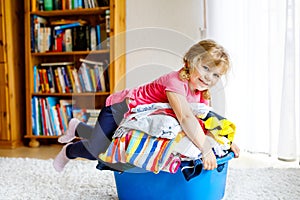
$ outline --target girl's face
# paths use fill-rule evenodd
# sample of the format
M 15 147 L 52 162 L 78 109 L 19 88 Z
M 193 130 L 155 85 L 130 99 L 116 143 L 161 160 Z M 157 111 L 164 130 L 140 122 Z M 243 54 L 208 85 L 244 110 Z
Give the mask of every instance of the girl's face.
M 198 90 L 199 91 L 203 91 L 208 89 L 214 86 L 220 79 L 223 73 L 223 68 L 221 67 L 210 67 L 207 65 L 199 63 L 201 64 L 197 66 L 192 70 L 191 70 L 189 82 L 190 89 L 194 91 Z

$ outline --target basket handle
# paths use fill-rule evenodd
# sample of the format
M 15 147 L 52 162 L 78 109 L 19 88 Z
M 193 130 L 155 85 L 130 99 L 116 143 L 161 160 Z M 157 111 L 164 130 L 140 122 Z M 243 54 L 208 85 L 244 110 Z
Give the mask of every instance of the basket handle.
M 221 158 L 219 158 L 217 159 L 217 163 L 218 165 L 223 163 L 227 162 L 233 158 L 234 158 L 234 154 L 232 151 L 230 152 L 225 156 Z

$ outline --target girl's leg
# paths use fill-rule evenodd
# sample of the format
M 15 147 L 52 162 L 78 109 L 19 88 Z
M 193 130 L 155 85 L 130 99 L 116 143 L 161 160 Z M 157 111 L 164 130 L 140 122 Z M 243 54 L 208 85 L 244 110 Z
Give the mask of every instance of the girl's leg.
M 57 155 L 57 159 L 54 160 L 54 166 L 57 171 L 62 171 L 69 159 L 80 157 L 92 160 L 97 160 L 99 153 L 105 152 L 111 142 L 113 134 L 122 120 L 124 115 L 128 111 L 128 107 L 125 100 L 123 102 L 112 105 L 113 106 L 104 107 L 99 114 L 97 123 L 93 129 L 92 133 L 90 138 L 82 140 L 73 144 L 67 144 L 62 150 L 59 154 L 64 155 L 62 156 Z M 78 129 L 77 129 L 79 137 L 83 133 Z
M 81 140 L 84 146 L 88 151 L 94 158 L 98 158 L 98 154 L 105 152 L 112 140 L 112 137 L 115 131 L 122 120 L 124 116 L 124 114 L 128 111 L 128 107 L 125 100 L 124 102 L 118 103 L 108 107 L 104 107 L 99 114 L 97 122 L 93 130 L 91 137 L 87 140 Z M 69 156 L 76 157 L 82 157 L 81 151 L 79 154 L 72 154 Z M 77 134 L 81 135 L 82 134 L 79 129 Z M 70 148 L 71 152 L 73 148 L 73 144 Z
M 91 137 L 93 129 L 93 127 L 86 124 L 82 122 L 76 118 L 72 118 L 69 123 L 68 126 L 68 128 L 64 134 L 58 138 L 58 142 L 61 143 L 66 143 L 70 142 L 76 138 L 77 137 L 88 139 Z M 80 135 L 79 133 L 80 131 Z

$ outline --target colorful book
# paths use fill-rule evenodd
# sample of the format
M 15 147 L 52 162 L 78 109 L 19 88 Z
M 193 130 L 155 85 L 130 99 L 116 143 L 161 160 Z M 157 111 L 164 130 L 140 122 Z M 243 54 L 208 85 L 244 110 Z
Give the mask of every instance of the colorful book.
M 61 113 L 60 105 L 58 102 L 56 105 L 56 109 L 59 122 L 59 125 L 61 132 L 64 132 L 64 126 L 63 123 L 64 125 L 63 119 Z
M 72 30 L 70 29 L 66 29 L 65 32 L 64 37 L 65 51 L 67 52 L 71 52 L 73 50 L 72 39 Z
M 40 100 L 41 113 L 42 123 L 43 130 L 42 135 L 46 135 L 47 137 L 48 133 L 47 126 L 46 116 L 45 109 L 45 105 L 44 100 L 45 102 L 44 98 L 40 98 L 39 100 Z
M 50 66 L 47 70 L 49 85 L 50 91 L 51 93 L 55 93 L 55 78 L 53 72 L 52 66 Z
M 39 81 L 39 87 L 40 85 L 38 92 L 40 92 L 44 93 L 45 91 L 45 82 L 44 82 L 42 69 L 38 69 Z
M 82 88 L 80 82 L 78 73 L 76 69 L 75 68 L 71 70 L 74 80 L 75 88 L 74 92 L 75 90 L 77 93 L 81 93 L 82 92 Z
M 32 108 L 32 127 L 33 135 L 39 136 L 37 135 L 41 134 L 39 132 L 40 128 L 39 117 L 38 98 L 34 96 L 33 98 L 32 96 L 32 106 L 31 104 Z
M 81 121 L 83 122 L 87 122 L 86 109 L 76 108 L 74 108 L 72 112 L 74 118 L 76 118 Z
M 58 98 L 54 97 L 48 97 L 47 96 L 46 101 L 48 105 L 48 108 L 51 118 L 53 128 L 54 132 L 54 136 L 55 135 L 57 136 L 62 134 L 60 127 L 58 116 L 57 112 L 55 106 L 56 108 L 56 104 L 58 104 L 59 100 Z
M 104 69 L 103 63 L 102 65 L 98 65 L 99 72 L 100 76 L 100 80 L 102 92 L 106 92 L 106 84 L 105 77 L 104 72 L 105 74 Z
M 97 42 L 96 29 L 95 27 L 91 27 L 90 30 L 90 48 L 92 51 L 97 49 Z
M 97 122 L 98 118 L 98 116 L 100 113 L 101 109 L 86 109 L 86 117 L 87 119 L 86 124 L 91 126 L 95 126 Z
M 39 82 L 38 74 L 38 70 L 36 65 L 34 65 L 33 70 L 33 79 L 34 77 L 33 85 L 33 89 L 34 93 L 37 93 L 38 91 L 38 84 L 39 86 L 38 80 Z
M 92 91 L 95 92 L 96 92 L 97 87 L 96 89 L 97 86 L 96 85 L 95 73 L 93 68 L 89 68 L 90 75 L 91 81 L 92 85 L 91 83 L 92 87 Z
M 79 68 L 78 72 L 78 76 L 80 83 L 82 91 L 82 92 L 86 92 L 87 90 L 85 86 L 85 85 L 82 74 L 82 70 Z
M 47 71 L 46 69 L 41 69 L 42 74 L 43 78 L 44 86 L 45 91 L 43 92 L 48 93 L 50 92 L 50 90 L 49 83 Z
M 96 34 L 97 44 L 96 49 L 100 50 L 101 48 L 102 50 L 101 37 L 101 29 L 100 25 L 96 25 Z
M 46 125 L 48 136 L 52 136 L 54 135 L 54 131 L 52 123 L 54 123 L 51 120 L 50 111 L 49 113 L 50 109 L 49 106 L 47 104 L 46 98 L 44 101 L 45 111 Z
M 80 68 L 84 84 L 85 88 L 87 92 L 92 92 L 92 85 L 90 76 L 88 66 L 84 63 L 83 62 Z
M 62 89 L 62 93 L 66 93 L 66 85 L 62 72 L 61 67 L 57 67 L 57 70 L 60 84 Z
M 56 87 L 56 91 L 60 93 L 62 93 L 62 89 L 59 78 L 58 71 L 57 69 L 54 69 L 54 78 Z
M 83 24 L 80 22 L 75 22 L 73 23 L 72 23 L 60 25 L 55 26 L 54 29 L 56 31 L 64 29 L 68 29 L 80 26 Z
M 51 0 L 43 0 L 44 2 L 44 7 L 45 11 L 52 11 L 53 9 L 53 1 Z
M 66 122 L 66 129 L 68 126 L 68 124 L 73 117 L 72 111 L 73 109 L 73 104 L 74 100 L 61 99 L 60 101 L 61 107 L 63 111 L 64 115 L 64 118 Z
M 94 65 L 93 70 L 94 68 L 96 83 L 96 90 L 98 91 L 102 91 L 102 88 L 100 78 L 100 74 L 99 70 L 98 65 Z
M 68 76 L 66 68 L 63 66 L 61 68 L 62 75 L 64 79 L 65 85 L 66 94 L 67 93 L 71 93 L 73 92 L 71 83 L 69 79 L 69 76 Z

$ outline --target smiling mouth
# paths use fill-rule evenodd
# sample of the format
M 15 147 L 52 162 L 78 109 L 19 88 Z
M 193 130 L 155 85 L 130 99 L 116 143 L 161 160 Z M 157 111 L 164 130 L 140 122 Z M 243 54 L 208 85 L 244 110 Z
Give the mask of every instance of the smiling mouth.
M 203 85 L 208 86 L 208 84 L 204 82 L 204 81 L 199 78 L 199 80 Z

